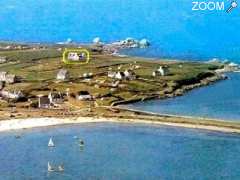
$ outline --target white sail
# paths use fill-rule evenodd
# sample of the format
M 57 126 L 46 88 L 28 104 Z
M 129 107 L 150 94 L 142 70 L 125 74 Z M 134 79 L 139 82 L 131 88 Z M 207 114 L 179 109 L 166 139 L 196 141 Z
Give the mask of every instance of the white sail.
M 53 142 L 52 138 L 49 139 L 48 147 L 54 147 L 55 146 Z
M 58 169 L 60 172 L 64 171 L 64 169 L 63 165 L 59 165 L 58 168 Z
M 48 172 L 50 172 L 54 171 L 53 167 L 51 166 L 49 162 L 48 163 Z

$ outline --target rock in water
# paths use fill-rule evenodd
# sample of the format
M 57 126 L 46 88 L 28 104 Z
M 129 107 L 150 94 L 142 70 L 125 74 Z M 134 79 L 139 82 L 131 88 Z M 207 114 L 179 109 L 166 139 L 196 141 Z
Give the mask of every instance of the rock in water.
M 147 39 L 143 39 L 139 41 L 139 44 L 140 48 L 145 48 L 149 46 L 150 44 L 150 43 Z
M 100 44 L 101 40 L 99 37 L 97 37 L 93 39 L 93 43 L 96 44 Z

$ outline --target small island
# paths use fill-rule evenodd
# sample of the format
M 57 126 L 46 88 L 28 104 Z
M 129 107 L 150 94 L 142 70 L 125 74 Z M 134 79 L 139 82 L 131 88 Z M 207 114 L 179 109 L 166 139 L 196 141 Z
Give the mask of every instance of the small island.
M 236 132 L 240 132 L 240 125 L 239 123 L 193 118 L 169 116 L 152 114 L 127 109 L 120 106 L 125 104 L 157 98 L 161 99 L 184 95 L 184 93 L 192 89 L 208 85 L 227 78 L 222 71 L 226 67 L 223 63 L 214 61 L 208 62 L 188 62 L 164 59 L 148 59 L 136 57 L 129 57 L 121 54 L 117 51 L 122 48 L 121 43 L 115 43 L 106 45 L 102 45 L 98 39 L 94 39 L 94 44 L 89 45 L 69 44 L 56 44 L 52 45 L 38 44 L 27 44 L 5 43 L 0 43 L 0 120 L 15 119 L 40 118 L 44 117 L 61 118 L 70 118 L 72 123 L 74 118 L 84 117 L 106 118 L 113 118 L 118 121 L 154 121 L 176 125 L 183 124 L 205 126 L 212 126 L 222 128 L 229 128 Z M 65 48 L 82 48 L 87 49 L 90 53 L 90 62 L 86 64 L 65 64 L 62 60 L 62 55 Z M 140 42 L 146 46 L 149 42 L 145 40 Z M 128 47 L 124 41 L 124 48 Z M 128 40 L 127 43 L 132 42 L 132 40 Z

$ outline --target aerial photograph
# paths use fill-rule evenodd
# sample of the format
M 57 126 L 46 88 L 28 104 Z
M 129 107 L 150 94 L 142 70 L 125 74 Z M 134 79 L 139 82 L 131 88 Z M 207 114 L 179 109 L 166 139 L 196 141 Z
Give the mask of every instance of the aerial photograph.
M 236 0 L 191 1 L 177 0 L 40 0 L 0 0 L 0 176 L 0 180 L 153 180 L 240 180 L 240 174 L 240 101 L 240 32 L 240 8 Z

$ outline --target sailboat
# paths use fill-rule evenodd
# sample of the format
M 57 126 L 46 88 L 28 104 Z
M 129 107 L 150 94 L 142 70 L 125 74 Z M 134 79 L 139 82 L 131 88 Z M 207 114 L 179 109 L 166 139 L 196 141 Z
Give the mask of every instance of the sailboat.
M 54 147 L 55 146 L 53 142 L 52 138 L 49 139 L 48 147 Z
M 84 141 L 83 140 L 79 140 L 79 146 L 82 147 L 84 146 Z
M 58 167 L 58 171 L 62 172 L 63 170 L 64 172 L 64 166 L 63 165 L 59 165 Z
M 54 170 L 55 169 L 51 166 L 49 162 L 48 163 L 48 172 L 53 172 Z

